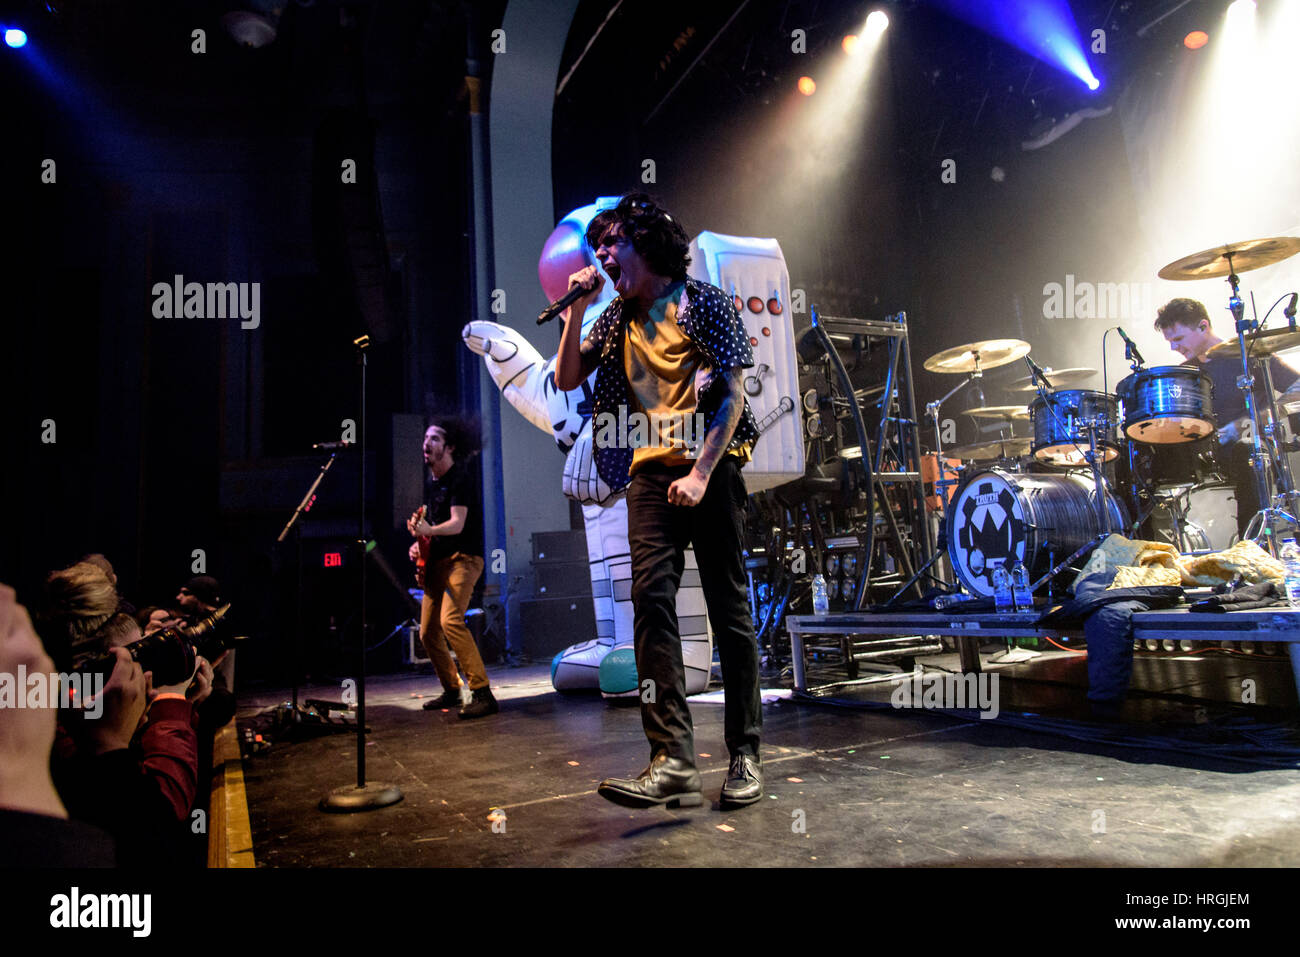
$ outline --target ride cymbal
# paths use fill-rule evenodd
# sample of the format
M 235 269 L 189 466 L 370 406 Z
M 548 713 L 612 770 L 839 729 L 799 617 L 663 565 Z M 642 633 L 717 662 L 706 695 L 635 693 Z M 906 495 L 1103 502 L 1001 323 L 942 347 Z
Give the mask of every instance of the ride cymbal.
M 1057 370 L 1044 369 L 1046 376 L 1053 389 L 1067 389 L 1080 386 L 1097 375 L 1097 369 L 1077 367 Z M 1027 376 L 1015 380 L 1005 388 L 1012 392 L 1036 392 L 1038 387 L 1033 376 Z
M 1019 339 L 994 339 L 975 342 L 951 348 L 935 354 L 925 360 L 923 367 L 928 371 L 940 373 L 967 373 L 994 368 L 1011 363 L 1029 354 L 1031 347 L 1029 343 Z
M 1212 248 L 1188 255 L 1169 264 L 1159 270 L 1158 276 L 1165 280 L 1183 281 L 1222 277 L 1263 267 L 1286 259 L 1300 252 L 1300 237 L 1285 236 L 1248 240 Z
M 1028 437 L 1012 437 L 1002 439 L 956 447 L 944 451 L 945 456 L 966 460 L 978 461 L 1003 458 L 1007 459 L 1029 454 L 1032 440 Z
M 1003 406 L 981 407 L 964 410 L 964 414 L 975 418 L 1009 420 L 1030 420 L 1030 409 L 1026 406 L 1007 405 Z
M 1247 335 L 1245 339 L 1249 353 L 1253 357 L 1267 357 L 1300 347 L 1300 330 L 1294 331 L 1285 328 L 1274 330 L 1268 330 Z M 1209 350 L 1208 355 L 1212 357 L 1232 356 L 1239 357 L 1240 350 L 1238 341 L 1234 338 L 1217 344 Z

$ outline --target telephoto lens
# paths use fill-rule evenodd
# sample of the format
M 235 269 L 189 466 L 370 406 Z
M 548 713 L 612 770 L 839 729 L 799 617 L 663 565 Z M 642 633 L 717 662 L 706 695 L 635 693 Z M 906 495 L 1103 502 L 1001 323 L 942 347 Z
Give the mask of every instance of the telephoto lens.
M 161 630 L 125 646 L 134 661 L 140 664 L 143 671 L 152 672 L 154 687 L 175 685 L 191 677 L 195 670 L 197 654 L 212 660 L 226 650 L 228 643 L 213 631 L 231 607 L 227 603 L 192 625 L 180 625 Z M 115 666 L 117 658 L 111 654 L 100 654 L 76 667 L 76 672 L 83 675 L 102 674 L 106 683 Z

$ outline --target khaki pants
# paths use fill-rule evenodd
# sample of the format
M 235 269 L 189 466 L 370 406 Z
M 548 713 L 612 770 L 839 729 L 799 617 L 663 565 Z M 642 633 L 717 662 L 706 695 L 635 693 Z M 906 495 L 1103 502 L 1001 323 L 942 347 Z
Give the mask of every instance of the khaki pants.
M 465 615 L 474 587 L 484 569 L 484 558 L 458 552 L 450 557 L 428 564 L 425 569 L 425 585 L 420 628 L 421 640 L 445 690 L 454 690 L 460 687 L 460 677 L 448 648 L 449 644 L 465 673 L 470 690 L 488 687 L 489 683 L 484 665 L 474 640 L 465 623 Z

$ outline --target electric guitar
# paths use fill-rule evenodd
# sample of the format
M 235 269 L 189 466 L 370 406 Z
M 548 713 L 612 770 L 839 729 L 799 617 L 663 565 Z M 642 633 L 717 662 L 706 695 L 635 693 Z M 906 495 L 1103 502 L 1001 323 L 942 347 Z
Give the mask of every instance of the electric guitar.
M 416 536 L 417 547 L 416 570 L 415 578 L 418 586 L 422 589 L 424 588 L 425 570 L 428 561 L 431 543 L 431 537 L 423 536 Z M 422 505 L 416 514 L 415 521 L 425 520 L 426 506 Z

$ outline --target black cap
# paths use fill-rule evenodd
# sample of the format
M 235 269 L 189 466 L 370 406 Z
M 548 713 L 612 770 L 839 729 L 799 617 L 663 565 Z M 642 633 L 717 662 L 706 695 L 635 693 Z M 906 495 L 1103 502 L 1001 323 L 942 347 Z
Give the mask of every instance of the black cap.
M 220 600 L 220 587 L 218 582 L 214 577 L 206 575 L 199 575 L 191 578 L 184 587 L 201 602 L 207 605 L 217 605 Z

